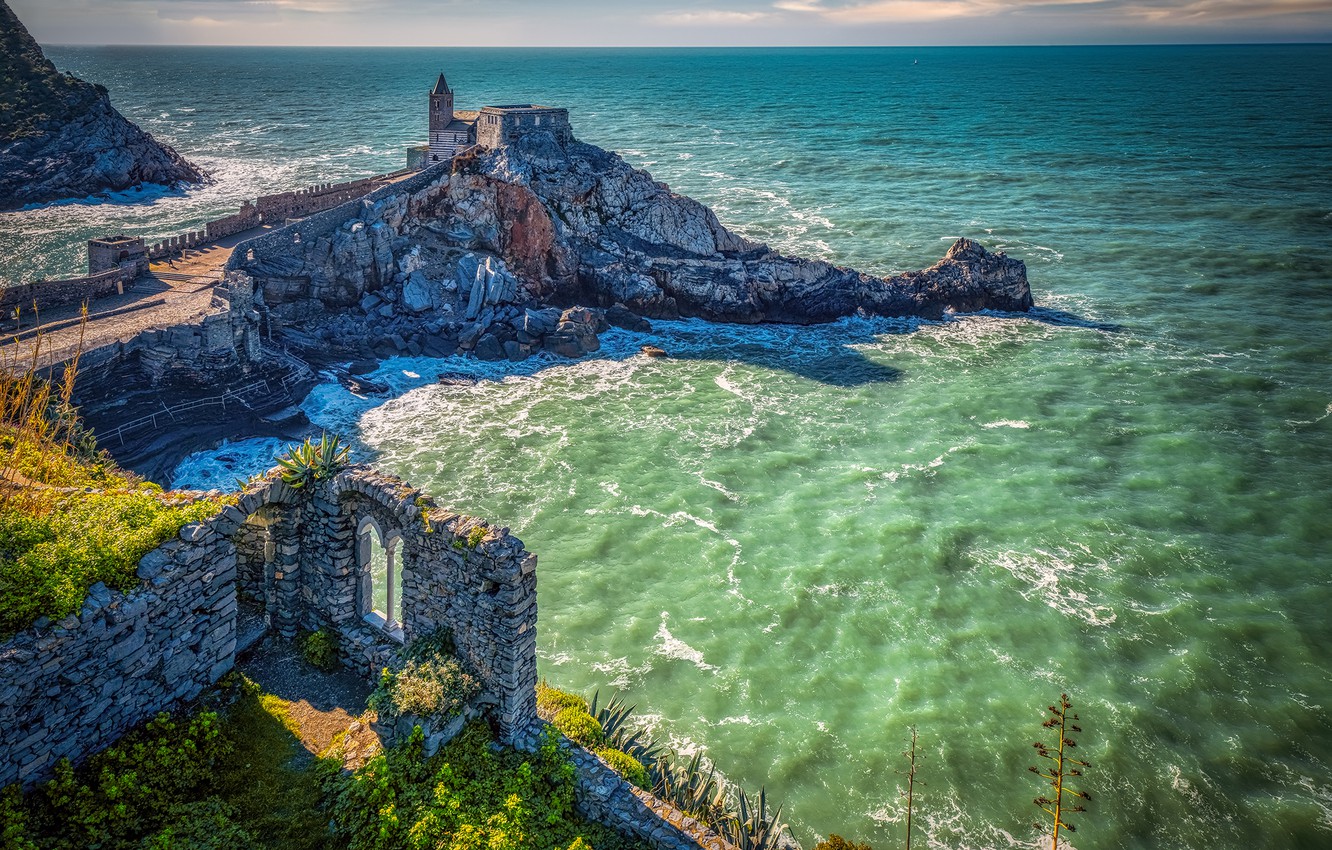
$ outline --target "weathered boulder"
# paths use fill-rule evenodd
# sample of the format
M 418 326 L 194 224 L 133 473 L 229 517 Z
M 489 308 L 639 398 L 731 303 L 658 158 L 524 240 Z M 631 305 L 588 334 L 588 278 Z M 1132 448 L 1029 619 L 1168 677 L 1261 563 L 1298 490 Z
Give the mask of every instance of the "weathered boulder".
M 605 319 L 610 325 L 628 330 L 644 333 L 651 332 L 651 324 L 645 319 L 628 309 L 622 304 L 616 303 L 605 311 Z

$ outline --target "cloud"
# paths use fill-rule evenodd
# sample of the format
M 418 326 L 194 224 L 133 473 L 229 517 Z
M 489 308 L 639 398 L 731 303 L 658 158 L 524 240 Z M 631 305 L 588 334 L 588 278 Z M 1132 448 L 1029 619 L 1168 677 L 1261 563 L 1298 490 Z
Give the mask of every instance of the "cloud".
M 770 19 L 775 17 L 772 13 L 757 11 L 704 10 L 695 12 L 686 11 L 666 12 L 651 16 L 651 20 L 659 24 L 676 26 L 707 25 L 724 25 L 747 24 Z
M 856 0 L 830 3 L 825 0 L 778 0 L 772 7 L 781 11 L 813 15 L 838 24 L 939 21 L 953 18 L 998 16 L 1036 11 L 1044 13 L 1076 8 L 1089 19 L 1128 21 L 1135 19 L 1160 24 L 1196 24 L 1332 12 L 1332 0 L 1128 0 L 1124 2 L 1117 0 Z

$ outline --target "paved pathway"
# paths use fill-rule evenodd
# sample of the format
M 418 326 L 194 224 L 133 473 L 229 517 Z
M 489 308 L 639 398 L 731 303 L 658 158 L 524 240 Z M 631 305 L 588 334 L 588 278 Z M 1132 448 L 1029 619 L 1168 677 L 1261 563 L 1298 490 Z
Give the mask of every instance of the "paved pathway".
M 71 304 L 42 311 L 37 317 L 41 324 L 33 325 L 31 314 L 21 314 L 17 326 L 11 317 L 5 317 L 0 345 L 0 368 L 22 368 L 33 362 L 34 349 L 40 344 L 37 361 L 41 368 L 64 360 L 80 347 L 87 351 L 118 342 L 127 342 L 145 330 L 195 322 L 213 311 L 213 289 L 221 279 L 224 268 L 237 244 L 267 231 L 272 226 L 261 226 L 186 252 L 183 257 L 151 263 L 149 275 L 140 278 L 124 294 L 101 298 L 89 304 L 86 326 L 81 320 L 82 304 Z
M 152 263 L 149 275 L 140 278 L 125 294 L 98 299 L 89 304 L 86 326 L 81 320 L 82 305 L 76 304 L 43 310 L 36 318 L 41 324 L 35 325 L 30 311 L 23 311 L 17 324 L 11 316 L 0 317 L 0 369 L 22 369 L 33 363 L 35 348 L 38 367 L 45 368 L 63 361 L 80 349 L 87 352 L 117 342 L 127 342 L 145 330 L 196 322 L 212 311 L 212 290 L 220 280 L 225 266 L 237 244 L 273 229 L 277 225 L 262 225 L 190 250 L 181 257 Z M 376 183 L 375 189 L 415 177 L 418 172 L 407 172 Z

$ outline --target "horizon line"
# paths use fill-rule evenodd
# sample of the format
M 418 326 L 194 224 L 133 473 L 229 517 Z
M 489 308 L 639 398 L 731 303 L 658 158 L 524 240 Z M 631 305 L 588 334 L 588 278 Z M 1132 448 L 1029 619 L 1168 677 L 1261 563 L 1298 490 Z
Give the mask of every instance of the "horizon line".
M 1121 47 L 1169 47 L 1332 46 L 1332 40 L 1322 41 L 1199 41 L 1177 42 L 1132 41 L 1118 42 L 1037 42 L 982 44 L 892 44 L 870 45 L 822 44 L 708 45 L 689 44 L 665 45 L 656 44 L 591 45 L 437 44 L 406 45 L 402 44 L 317 44 L 117 42 L 45 42 L 44 47 L 244 47 L 290 49 L 405 49 L 409 50 L 452 49 L 617 50 L 621 49 L 652 50 L 765 50 L 828 49 L 851 50 L 902 49 L 986 49 L 1016 47 L 1042 48 Z

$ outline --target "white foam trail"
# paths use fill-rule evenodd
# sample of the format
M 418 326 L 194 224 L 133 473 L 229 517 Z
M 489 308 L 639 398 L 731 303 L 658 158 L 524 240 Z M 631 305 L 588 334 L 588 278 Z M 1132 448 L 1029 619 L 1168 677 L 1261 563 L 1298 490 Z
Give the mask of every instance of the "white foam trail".
M 1117 614 L 1111 606 L 1092 602 L 1088 594 L 1094 591 L 1081 589 L 1094 587 L 1095 583 L 1090 577 L 1091 573 L 1109 574 L 1113 571 L 1104 560 L 1089 560 L 1090 551 L 1085 545 L 1074 543 L 1074 549 L 1060 548 L 1050 551 L 1035 549 L 1031 552 L 1006 551 L 988 557 L 993 564 L 1009 572 L 1027 586 L 1019 593 L 1026 599 L 1038 599 L 1051 608 L 1095 626 L 1109 626 L 1117 620 Z
M 702 653 L 675 637 L 666 626 L 669 616 L 668 612 L 661 612 L 661 622 L 655 637 L 661 642 L 652 649 L 656 654 L 671 658 L 687 661 L 693 664 L 701 670 L 715 673 L 720 669 L 705 662 Z

